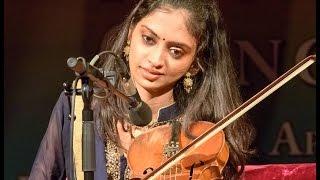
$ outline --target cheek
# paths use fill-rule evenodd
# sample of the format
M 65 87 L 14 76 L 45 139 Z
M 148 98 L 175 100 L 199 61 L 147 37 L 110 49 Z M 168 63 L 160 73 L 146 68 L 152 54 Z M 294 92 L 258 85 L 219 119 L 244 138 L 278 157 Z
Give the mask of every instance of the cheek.
M 131 45 L 129 55 L 129 64 L 134 65 L 132 66 L 137 65 L 142 62 L 139 61 L 142 61 L 146 55 L 146 50 L 141 44 L 137 43 L 134 43 L 134 41 Z
M 167 68 L 168 66 L 168 75 L 169 73 L 171 77 L 177 80 L 184 76 L 189 70 L 193 62 L 194 58 L 194 56 L 192 52 L 191 54 L 190 54 L 182 59 L 177 60 L 175 59 L 171 59 L 168 63 Z
M 135 69 L 134 68 L 139 64 L 138 60 L 141 58 L 137 57 L 137 55 L 136 50 L 132 48 L 131 50 L 130 48 L 129 59 L 129 66 L 131 71 Z
M 170 76 L 176 79 L 180 79 L 181 77 L 185 75 L 188 70 L 190 66 L 189 64 L 183 63 L 177 63 L 179 64 L 174 63 L 176 64 L 172 64 L 171 63 L 170 68 L 168 68 Z

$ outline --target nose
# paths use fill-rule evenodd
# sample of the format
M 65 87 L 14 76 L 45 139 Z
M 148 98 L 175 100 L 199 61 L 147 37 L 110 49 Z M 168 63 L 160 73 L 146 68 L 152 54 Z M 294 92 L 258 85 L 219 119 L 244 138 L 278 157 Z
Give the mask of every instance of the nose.
M 151 65 L 157 69 L 159 69 L 163 67 L 165 63 L 165 55 L 164 48 L 163 48 L 159 46 L 158 47 L 154 47 L 152 51 L 151 50 L 149 56 L 148 60 Z

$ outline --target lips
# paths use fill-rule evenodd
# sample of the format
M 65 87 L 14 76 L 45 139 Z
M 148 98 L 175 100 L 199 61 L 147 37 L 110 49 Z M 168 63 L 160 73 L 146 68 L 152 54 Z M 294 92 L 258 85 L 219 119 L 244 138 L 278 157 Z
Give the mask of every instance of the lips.
M 146 79 L 152 81 L 154 81 L 161 77 L 161 76 L 165 74 L 159 71 L 154 70 L 150 68 L 142 67 L 140 65 L 141 73 L 142 71 L 142 76 Z

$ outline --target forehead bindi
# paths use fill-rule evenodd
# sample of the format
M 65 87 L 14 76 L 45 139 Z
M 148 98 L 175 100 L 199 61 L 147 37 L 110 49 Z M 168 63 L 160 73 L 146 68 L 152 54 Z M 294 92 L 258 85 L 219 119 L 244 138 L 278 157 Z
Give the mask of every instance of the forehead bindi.
M 187 11 L 183 9 L 157 9 L 142 19 L 137 25 L 140 28 L 142 32 L 149 32 L 155 34 L 159 39 L 187 44 L 192 47 L 195 46 L 196 39 L 189 32 L 186 25 L 189 15 Z

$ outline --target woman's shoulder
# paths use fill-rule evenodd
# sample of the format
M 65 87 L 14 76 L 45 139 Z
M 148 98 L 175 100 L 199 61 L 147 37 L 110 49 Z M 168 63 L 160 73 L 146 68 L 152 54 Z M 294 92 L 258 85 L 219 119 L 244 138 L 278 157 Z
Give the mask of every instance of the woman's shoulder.
M 69 99 L 68 99 L 69 97 L 62 91 L 58 97 L 58 98 L 55 104 L 54 109 L 64 109 L 69 110 L 70 106 L 69 108 Z
M 69 97 L 63 92 L 61 92 L 57 100 L 51 113 L 51 118 L 49 119 L 56 121 L 61 121 L 62 124 L 64 124 L 63 122 L 68 119 L 70 112 Z

